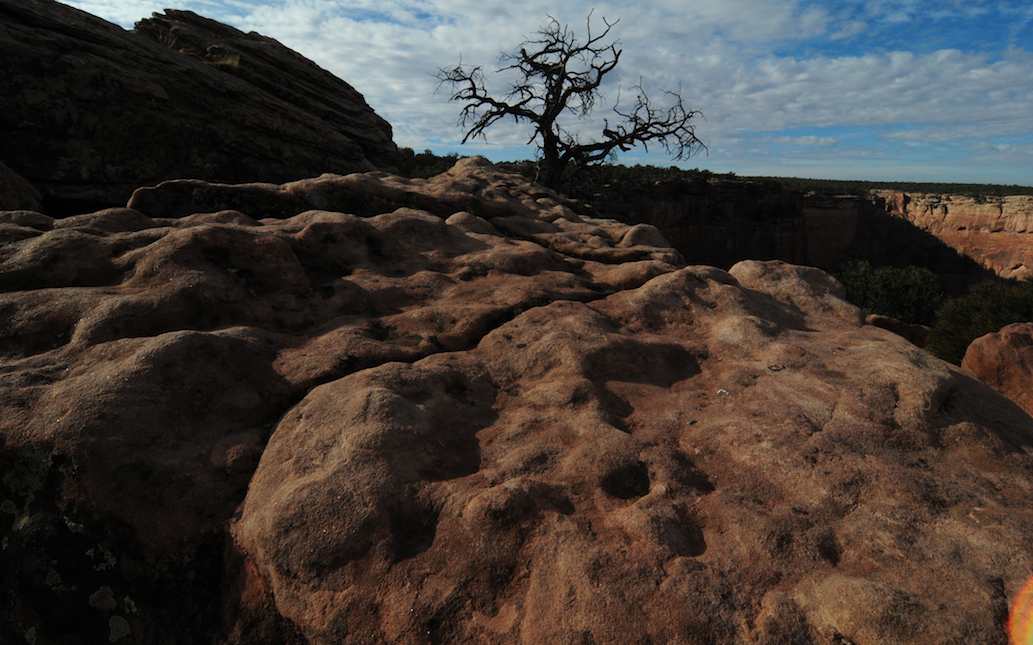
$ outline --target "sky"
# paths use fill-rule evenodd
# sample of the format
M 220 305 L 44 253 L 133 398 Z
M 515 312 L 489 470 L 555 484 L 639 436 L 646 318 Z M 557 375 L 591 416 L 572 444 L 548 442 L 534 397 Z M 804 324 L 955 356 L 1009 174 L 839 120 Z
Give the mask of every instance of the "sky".
M 676 163 L 653 147 L 622 154 L 618 162 L 679 166 L 740 174 L 871 180 L 980 182 L 1033 185 L 1033 1 L 1021 0 L 641 0 L 636 4 L 610 2 L 510 0 L 65 0 L 72 5 L 129 28 L 137 20 L 166 7 L 189 9 L 243 29 L 271 36 L 349 82 L 393 128 L 398 145 L 443 153 L 480 154 L 494 160 L 531 158 L 527 127 L 507 122 L 488 132 L 487 140 L 460 145 L 463 132 L 455 122 L 460 108 L 434 78 L 437 69 L 461 62 L 486 68 L 488 90 L 503 96 L 509 79 L 494 73 L 500 51 L 514 51 L 551 16 L 583 33 L 586 17 L 592 10 L 597 29 L 603 18 L 620 21 L 611 33 L 624 50 L 618 67 L 605 78 L 603 98 L 592 118 L 570 125 L 587 139 L 596 131 L 618 92 L 641 82 L 657 102 L 665 89 L 679 89 L 688 107 L 703 111 L 695 129 L 710 151 Z

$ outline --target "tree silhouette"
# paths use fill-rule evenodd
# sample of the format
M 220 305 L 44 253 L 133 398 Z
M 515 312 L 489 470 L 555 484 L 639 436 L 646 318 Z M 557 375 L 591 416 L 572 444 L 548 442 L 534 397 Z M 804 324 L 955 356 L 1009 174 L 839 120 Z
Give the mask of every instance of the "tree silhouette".
M 600 97 L 599 89 L 605 77 L 618 65 L 622 52 L 617 42 L 605 42 L 619 21 L 603 21 L 605 29 L 593 34 L 591 12 L 586 20 L 587 37 L 582 41 L 574 31 L 551 16 L 532 38 L 524 41 L 516 53 L 501 53 L 499 73 L 514 71 L 520 76 L 503 98 L 495 98 L 485 89 L 483 68 L 464 66 L 461 62 L 452 68 L 441 68 L 436 75 L 441 84 L 450 84 L 453 90 L 450 99 L 464 104 L 459 117 L 459 125 L 466 130 L 462 143 L 478 137 L 486 139 L 485 131 L 499 121 L 511 116 L 516 122 L 530 122 L 533 131 L 527 143 L 537 143 L 539 154 L 538 180 L 547 186 L 558 187 L 567 169 L 596 164 L 615 157 L 617 150 L 627 151 L 640 144 L 647 150 L 650 143 L 658 144 L 675 159 L 686 158 L 705 145 L 696 135 L 692 120 L 702 112 L 685 109 L 680 91 L 665 91 L 671 103 L 662 109 L 654 105 L 640 82 L 634 87 L 636 98 L 629 108 L 620 106 L 620 90 L 612 108 L 615 118 L 614 126 L 605 118 L 600 140 L 584 142 L 560 123 L 561 114 L 568 113 L 584 118 L 594 110 Z

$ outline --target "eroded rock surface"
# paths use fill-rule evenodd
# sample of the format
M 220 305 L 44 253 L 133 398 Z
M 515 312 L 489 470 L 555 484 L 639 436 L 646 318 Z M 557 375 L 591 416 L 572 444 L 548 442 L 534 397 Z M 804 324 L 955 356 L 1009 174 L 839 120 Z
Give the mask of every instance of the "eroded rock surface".
M 0 459 L 19 464 L 35 454 L 42 465 L 3 485 L 12 502 L 2 508 L 13 545 L 60 543 L 63 556 L 5 577 L 20 634 L 33 627 L 40 642 L 97 642 L 116 624 L 139 642 L 157 642 L 168 633 L 205 635 L 224 629 L 228 642 L 514 642 L 853 643 L 1003 642 L 1008 603 L 1033 568 L 1033 419 L 989 387 L 884 330 L 866 324 L 828 274 L 777 262 L 742 262 L 728 271 L 684 264 L 654 228 L 578 216 L 555 194 L 472 158 L 430 180 L 410 180 L 374 173 L 248 187 L 177 181 L 137 192 L 130 206 L 59 221 L 33 213 L 5 214 L 12 232 L 0 248 Z
M 998 331 L 979 338 L 972 342 L 965 354 L 962 365 L 981 379 L 1006 395 L 1033 416 L 1033 323 L 1020 323 L 1007 326 Z
M 141 22 L 133 32 L 51 0 L 0 0 L 0 59 L 5 63 L 0 79 L 0 131 L 3 136 L 3 160 L 41 191 L 51 208 L 67 212 L 86 212 L 90 207 L 123 205 L 133 188 L 167 179 L 186 177 L 226 181 L 286 181 L 328 172 L 352 172 L 392 163 L 395 152 L 390 125 L 374 113 L 354 88 L 272 39 L 253 33 L 247 34 L 189 12 L 171 11 Z

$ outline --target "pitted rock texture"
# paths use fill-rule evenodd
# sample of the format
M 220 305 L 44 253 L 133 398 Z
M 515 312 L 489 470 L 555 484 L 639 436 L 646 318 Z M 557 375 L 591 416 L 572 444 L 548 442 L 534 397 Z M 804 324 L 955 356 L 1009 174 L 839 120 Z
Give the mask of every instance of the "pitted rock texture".
M 0 129 L 4 142 L 3 161 L 38 188 L 51 209 L 79 213 L 98 207 L 123 205 L 134 188 L 166 179 L 189 177 L 226 181 L 286 181 L 328 172 L 355 172 L 393 163 L 396 153 L 390 125 L 376 114 L 354 88 L 272 39 L 253 33 L 247 34 L 189 12 L 171 11 L 141 22 L 132 32 L 51 0 L 0 0 L 0 60 L 5 61 L 0 80 Z
M 972 342 L 966 351 L 962 364 L 964 368 L 969 370 L 982 380 L 1008 396 L 1033 416 L 1033 323 L 1020 323 L 1007 326 L 998 331 L 979 338 Z
M 684 264 L 654 228 L 578 216 L 556 194 L 470 158 L 435 179 L 407 180 L 376 173 L 243 187 L 180 181 L 136 192 L 132 205 L 57 221 L 34 213 L 5 214 L 15 232 L 0 247 L 0 456 L 42 454 L 51 469 L 25 478 L 34 494 L 1 509 L 13 531 L 30 531 L 40 499 L 51 500 L 62 526 L 111 527 L 120 550 L 76 547 L 35 575 L 50 581 L 89 579 L 45 606 L 39 593 L 12 595 L 20 633 L 34 625 L 39 642 L 91 642 L 108 637 L 109 619 L 90 598 L 109 587 L 132 639 L 155 643 L 171 633 L 208 637 L 222 629 L 227 643 L 626 642 L 858 643 L 1003 642 L 1008 603 L 1033 567 L 1033 419 L 987 386 L 862 318 L 827 273 L 777 262 L 742 262 L 729 271 Z M 80 607 L 95 627 L 79 627 L 54 607 Z M 151 561 L 163 586 L 136 589 Z M 197 553 L 224 553 L 201 569 Z M 76 570 L 73 557 L 88 551 L 93 560 Z
M 876 195 L 885 200 L 888 212 L 909 221 L 919 228 L 932 234 L 962 254 L 973 259 L 1002 277 L 1012 279 L 1033 279 L 1033 196 L 977 197 L 918 193 L 914 194 L 875 190 Z

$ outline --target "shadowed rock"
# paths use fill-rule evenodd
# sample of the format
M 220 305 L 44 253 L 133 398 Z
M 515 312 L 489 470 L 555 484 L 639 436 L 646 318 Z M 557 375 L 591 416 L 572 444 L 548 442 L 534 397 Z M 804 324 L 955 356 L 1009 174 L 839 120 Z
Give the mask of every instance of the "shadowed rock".
M 29 211 L 38 210 L 40 206 L 40 195 L 32 185 L 23 178 L 15 173 L 0 161 L 0 211 L 13 211 L 24 210 Z
M 908 340 L 918 347 L 925 347 L 930 329 L 928 326 L 904 322 L 892 317 L 878 314 L 868 314 L 865 320 L 866 324 L 872 325 L 892 332 Z
M 6 63 L 0 79 L 0 130 L 4 135 L 4 161 L 41 191 L 49 214 L 81 213 L 97 207 L 123 205 L 134 187 L 167 179 L 187 177 L 226 181 L 262 180 L 280 182 L 329 171 L 349 172 L 392 163 L 396 152 L 389 123 L 377 116 L 354 88 L 272 39 L 253 33 L 247 34 L 187 11 L 170 11 L 142 21 L 133 32 L 51 0 L 0 0 L 0 58 Z

